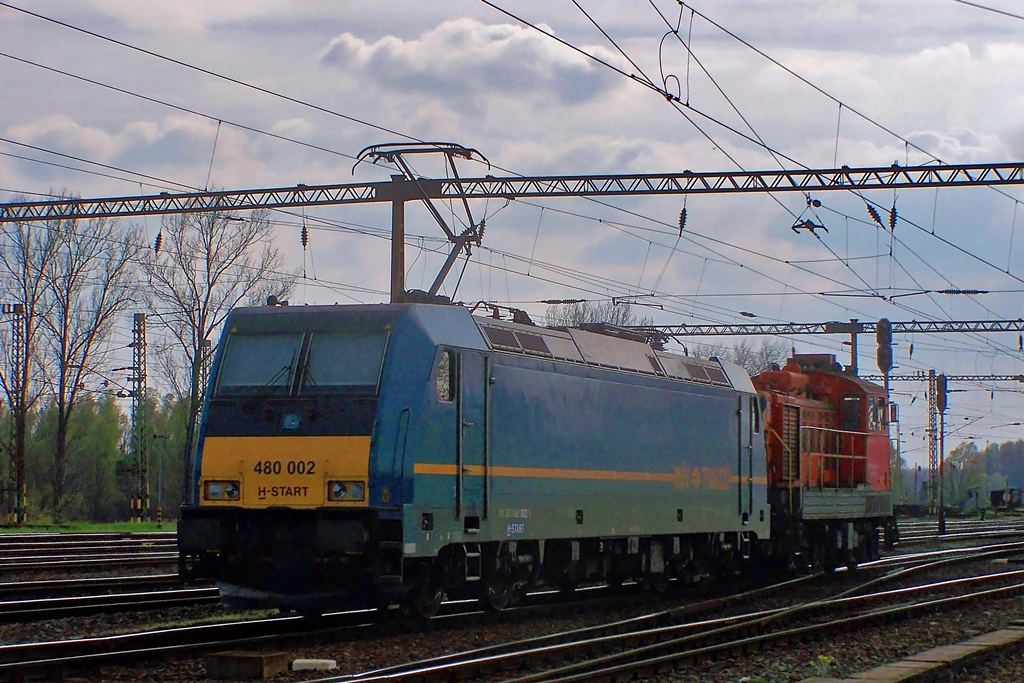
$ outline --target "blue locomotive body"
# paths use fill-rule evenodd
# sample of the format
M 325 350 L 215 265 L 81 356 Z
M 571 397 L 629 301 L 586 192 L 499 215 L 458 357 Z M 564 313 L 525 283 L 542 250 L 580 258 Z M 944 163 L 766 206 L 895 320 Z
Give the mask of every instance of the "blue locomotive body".
M 458 305 L 398 304 L 392 305 L 238 309 L 230 315 L 214 364 L 192 470 L 192 494 L 179 525 L 182 575 L 218 579 L 225 601 L 319 612 L 358 604 L 401 603 L 429 617 L 445 595 L 481 597 L 500 609 L 526 587 L 541 584 L 571 587 L 583 581 L 662 580 L 733 571 L 769 533 L 765 447 L 759 399 L 748 376 L 736 365 L 669 354 L 641 341 L 578 329 L 552 329 L 477 317 Z

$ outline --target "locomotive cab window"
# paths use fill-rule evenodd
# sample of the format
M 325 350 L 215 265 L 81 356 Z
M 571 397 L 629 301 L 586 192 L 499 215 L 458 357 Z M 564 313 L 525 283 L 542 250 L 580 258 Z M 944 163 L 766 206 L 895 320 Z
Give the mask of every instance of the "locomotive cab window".
M 885 399 L 881 397 L 869 396 L 868 419 L 868 431 L 878 431 L 884 429 L 886 414 Z
M 229 337 L 220 365 L 216 395 L 249 395 L 258 393 L 275 394 L 289 394 L 293 380 L 302 340 L 302 334 L 235 334 Z
M 857 432 L 861 431 L 862 420 L 861 417 L 861 397 L 855 395 L 843 396 L 842 405 L 842 427 L 843 431 L 852 432 Z
M 444 350 L 439 357 L 436 372 L 436 392 L 438 400 L 442 402 L 449 402 L 453 401 L 455 390 L 454 379 L 455 377 L 454 368 L 455 360 L 453 350 Z
M 388 336 L 386 331 L 347 331 L 343 332 L 319 332 L 312 335 L 303 381 L 303 392 L 330 391 L 375 391 L 378 383 Z

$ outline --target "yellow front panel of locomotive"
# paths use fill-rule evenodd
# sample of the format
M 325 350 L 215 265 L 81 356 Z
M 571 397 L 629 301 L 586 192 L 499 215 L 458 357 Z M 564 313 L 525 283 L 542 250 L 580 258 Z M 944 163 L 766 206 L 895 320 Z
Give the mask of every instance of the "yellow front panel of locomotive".
M 370 436 L 286 436 L 282 437 L 207 437 L 203 442 L 200 493 L 200 505 L 241 505 L 245 507 L 315 507 L 327 505 L 366 506 L 368 495 L 363 495 L 362 500 L 328 500 L 329 481 L 362 481 L 364 493 L 367 489 Z M 205 498 L 206 482 L 239 481 L 239 499 L 214 501 Z

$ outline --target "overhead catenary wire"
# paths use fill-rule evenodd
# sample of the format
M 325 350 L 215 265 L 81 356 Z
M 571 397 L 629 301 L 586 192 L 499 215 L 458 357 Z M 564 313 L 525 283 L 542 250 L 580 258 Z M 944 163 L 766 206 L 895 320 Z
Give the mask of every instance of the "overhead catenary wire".
M 399 131 L 383 126 L 281 93 L 174 58 L 68 23 L 0 0 L 0 6 L 62 27 L 169 63 L 279 99 L 296 104 L 395 136 L 421 143 L 425 141 Z
M 518 16 L 501 9 L 492 3 L 488 2 L 484 3 L 488 5 L 495 8 L 509 16 L 524 24 L 533 28 L 548 36 L 553 38 L 564 44 L 569 44 L 564 41 L 554 36 L 548 32 L 543 30 Z M 851 108 L 852 112 L 853 111 L 867 120 L 872 123 L 889 133 L 892 134 L 904 142 L 907 149 L 911 146 L 912 143 L 911 143 L 907 140 L 901 136 L 898 135 L 881 125 L 865 116 L 858 111 L 854 109 Z M 674 106 L 678 104 L 678 98 L 667 97 L 667 98 L 673 105 Z M 705 135 L 705 137 L 708 137 L 706 133 L 698 126 L 691 120 L 691 122 L 701 133 Z M 842 102 L 836 98 L 829 96 L 832 99 L 837 102 L 837 103 L 840 107 L 844 106 L 844 102 Z M 628 55 L 625 55 L 624 51 L 619 48 L 617 44 L 615 44 L 616 48 L 620 50 L 627 58 L 630 62 L 635 64 L 631 58 L 628 58 Z M 586 55 L 590 54 L 586 52 L 579 49 L 574 46 L 568 45 L 572 47 L 582 54 Z M 659 10 L 659 16 L 661 16 L 664 22 L 665 21 L 669 26 L 671 30 L 672 27 L 664 16 L 662 16 Z M 614 45 L 614 41 L 608 36 L 607 32 L 602 29 L 601 29 L 603 34 L 610 38 L 609 39 Z M 607 63 L 597 58 L 594 58 L 595 60 L 596 61 L 607 66 Z M 959 249 L 965 253 L 971 254 L 966 250 L 962 249 L 964 248 L 956 247 Z M 972 254 L 971 255 L 977 258 L 982 261 L 987 263 L 985 260 L 980 258 L 975 255 Z M 758 141 L 767 149 L 769 149 L 767 145 L 763 145 L 763 141 Z M 942 240 L 948 243 L 952 246 L 956 246 L 951 243 L 948 242 L 948 240 Z M 592 23 L 597 23 L 593 21 L 593 19 L 588 15 L 588 19 L 591 19 Z M 610 67 L 613 68 L 613 69 L 622 73 L 621 70 L 614 68 L 616 67 Z M 692 49 L 691 51 L 688 47 L 688 53 L 692 54 Z M 817 88 L 815 88 L 819 90 L 824 94 L 828 94 L 823 92 L 823 90 Z M 648 83 L 650 82 L 650 79 L 646 77 L 646 74 L 645 77 L 646 78 Z M 892 215 L 893 217 L 895 216 L 895 212 L 893 209 Z M 732 157 L 727 154 L 725 155 L 731 159 Z M 808 82 L 806 80 L 801 77 L 800 78 L 806 82 Z M 931 158 L 935 159 L 935 157 L 931 155 L 928 155 L 932 157 Z M 773 60 L 772 59 L 773 63 L 778 63 Z M 920 227 L 915 224 L 914 223 L 915 227 Z M 821 239 L 819 236 L 819 241 L 821 241 Z M 725 95 L 723 91 L 723 96 L 726 96 Z M 847 104 L 847 108 L 850 108 Z M 849 267 L 849 264 L 847 264 L 847 267 Z M 867 285 L 866 281 L 864 285 Z M 715 121 L 719 124 L 720 122 Z M 993 265 L 989 263 L 988 265 Z M 714 82 L 714 79 L 711 80 Z M 863 281 L 863 278 L 860 279 Z M 704 18 L 702 14 L 702 18 Z M 710 78 L 710 74 L 708 74 L 709 76 Z M 917 148 L 916 146 L 915 144 L 915 148 Z M 924 151 L 923 149 L 920 151 Z M 835 255 L 833 251 L 832 253 Z M 838 259 L 838 255 L 836 255 L 837 257 Z M 854 273 L 856 275 L 855 270 Z M 824 244 L 823 240 L 822 243 Z M 657 9 L 656 6 L 655 9 Z M 636 80 L 635 77 L 634 80 Z M 830 251 L 832 251 L 831 248 Z M 652 5 L 653 7 L 653 2 Z M 666 93 L 661 93 L 664 94 Z M 741 117 L 742 119 L 742 114 Z M 889 231 L 892 232 L 894 231 Z
M 113 42 L 117 42 L 119 41 L 115 41 Z M 161 54 L 160 56 L 162 56 Z M 91 35 L 91 34 L 90 33 L 90 35 Z M 649 82 L 649 79 L 648 80 Z

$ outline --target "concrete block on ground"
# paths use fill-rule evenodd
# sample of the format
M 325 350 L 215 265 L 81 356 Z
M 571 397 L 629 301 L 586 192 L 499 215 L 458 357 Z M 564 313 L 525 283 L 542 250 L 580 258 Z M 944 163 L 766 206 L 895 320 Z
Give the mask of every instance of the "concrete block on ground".
M 332 670 L 337 668 L 337 664 L 336 660 L 328 659 L 297 659 L 292 662 L 292 671 L 309 670 Z
M 901 681 L 913 680 L 930 670 L 937 668 L 935 664 L 924 662 L 913 662 L 904 660 L 854 674 L 850 678 L 857 681 L 876 681 L 888 683 L 897 683 Z
M 990 646 L 1002 646 L 1009 645 L 1024 639 L 1024 632 L 1016 628 L 1012 628 L 995 631 L 981 635 L 966 641 L 967 645 L 975 643 Z
M 985 648 L 980 644 L 972 644 L 960 643 L 960 644 L 941 646 L 919 653 L 909 656 L 907 660 L 916 661 L 938 663 L 951 663 L 965 658 Z
M 278 674 L 288 672 L 288 653 L 278 652 L 271 653 L 231 651 L 209 654 L 204 661 L 207 677 L 212 679 L 227 680 L 257 680 L 268 679 Z

